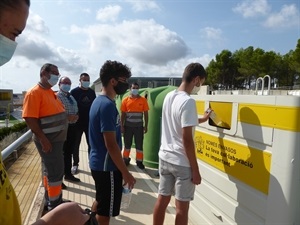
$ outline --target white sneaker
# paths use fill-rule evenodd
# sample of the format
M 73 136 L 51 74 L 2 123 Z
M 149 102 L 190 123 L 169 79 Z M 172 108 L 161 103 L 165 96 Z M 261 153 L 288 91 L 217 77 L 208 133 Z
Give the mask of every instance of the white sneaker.
M 78 173 L 78 166 L 73 166 L 71 169 L 71 173 L 74 175 Z

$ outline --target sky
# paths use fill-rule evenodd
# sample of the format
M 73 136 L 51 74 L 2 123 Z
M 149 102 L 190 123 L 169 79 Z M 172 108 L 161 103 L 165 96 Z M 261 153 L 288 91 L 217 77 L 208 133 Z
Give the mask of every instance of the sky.
M 31 0 L 30 12 L 26 27 L 22 34 L 16 39 L 18 43 L 17 49 L 11 61 L 0 67 L 0 89 L 13 89 L 14 93 L 20 93 L 33 87 L 39 80 L 39 73 L 42 65 L 49 62 L 57 65 L 62 76 L 67 76 L 71 79 L 73 88 L 79 85 L 79 75 L 84 72 L 88 73 L 91 78 L 91 83 L 98 79 L 100 69 L 106 60 L 116 60 L 131 67 L 132 77 L 181 77 L 185 66 L 192 62 L 200 62 L 205 68 L 222 50 L 228 50 L 232 52 L 252 46 L 267 51 L 274 51 L 283 55 L 296 48 L 297 42 L 300 37 L 300 0 L 156 0 Z M 58 86 L 54 85 L 53 90 L 58 90 Z

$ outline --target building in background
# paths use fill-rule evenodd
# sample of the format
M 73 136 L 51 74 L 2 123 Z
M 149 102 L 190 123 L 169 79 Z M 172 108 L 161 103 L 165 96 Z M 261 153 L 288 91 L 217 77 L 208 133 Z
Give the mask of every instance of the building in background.
M 162 78 L 164 77 L 132 77 L 130 78 L 129 79 L 129 84 L 134 83 L 138 83 L 138 84 L 141 89 L 144 88 L 153 88 L 170 85 L 173 86 L 179 86 L 181 82 L 181 78 L 179 77 L 168 78 L 168 77 Z M 102 86 L 100 79 L 99 77 L 94 83 L 95 91 L 97 95 L 101 92 Z

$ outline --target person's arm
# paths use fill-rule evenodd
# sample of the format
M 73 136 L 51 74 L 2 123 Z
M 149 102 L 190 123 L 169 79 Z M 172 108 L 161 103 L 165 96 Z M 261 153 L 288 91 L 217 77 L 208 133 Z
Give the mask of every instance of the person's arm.
M 131 190 L 134 186 L 135 182 L 136 182 L 134 177 L 130 174 L 123 160 L 119 146 L 116 141 L 116 139 L 115 132 L 104 132 L 103 135 L 105 143 L 106 149 L 107 147 L 108 152 L 114 163 L 120 171 L 122 174 L 124 182 L 124 185 L 128 184 L 128 186 Z
M 204 112 L 204 116 L 202 118 L 198 118 L 198 123 L 202 123 L 207 121 L 209 118 L 211 112 L 212 111 L 208 109 Z
M 186 127 L 182 128 L 183 140 L 183 146 L 190 164 L 192 173 L 192 182 L 197 185 L 201 183 L 201 177 L 198 166 L 197 159 L 196 160 L 195 146 L 193 138 L 193 127 L 191 126 Z
M 31 130 L 37 137 L 40 142 L 40 143 L 42 146 L 42 150 L 47 153 L 47 152 L 51 151 L 52 147 L 51 143 L 50 142 L 42 130 L 40 126 L 37 118 L 27 117 L 23 118 L 25 119 L 26 123 Z
M 61 204 L 46 214 L 41 218 L 39 219 L 34 223 L 31 225 L 83 225 L 88 221 L 90 217 L 77 203 L 73 202 L 69 202 Z
M 126 116 L 126 112 L 123 112 L 122 110 L 121 115 L 120 121 L 121 119 L 120 123 L 121 121 L 120 127 L 121 125 L 121 132 L 124 133 L 124 127 Z
M 144 133 L 147 133 L 148 129 L 148 111 L 144 111 Z

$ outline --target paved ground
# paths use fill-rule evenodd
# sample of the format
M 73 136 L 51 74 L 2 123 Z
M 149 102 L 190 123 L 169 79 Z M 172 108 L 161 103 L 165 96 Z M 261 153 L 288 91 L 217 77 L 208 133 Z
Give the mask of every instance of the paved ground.
M 159 182 L 159 178 L 155 176 L 157 169 L 148 168 L 141 170 L 135 165 L 133 157 L 135 155 L 135 151 L 133 148 L 131 155 L 132 158 L 131 163 L 128 168 L 136 179 L 137 182 L 132 192 L 132 196 L 130 205 L 128 209 L 122 210 L 119 216 L 111 219 L 111 225 L 120 225 L 124 224 L 133 225 L 152 225 L 153 208 L 157 197 L 157 189 Z M 87 158 L 87 146 L 84 137 L 80 149 L 80 167 L 79 165 L 80 172 L 76 176 L 81 179 L 81 183 L 72 183 L 65 181 L 63 182 L 68 186 L 67 190 L 63 190 L 63 198 L 77 202 L 83 208 L 90 208 L 94 200 L 95 194 L 94 183 L 89 170 Z M 41 208 L 43 204 L 43 190 L 41 186 L 36 195 L 35 203 L 32 206 L 31 214 L 24 224 L 24 225 L 31 224 L 41 213 Z M 174 224 L 174 217 L 175 213 L 174 206 L 174 201 L 171 202 L 167 210 L 164 224 L 167 225 Z

